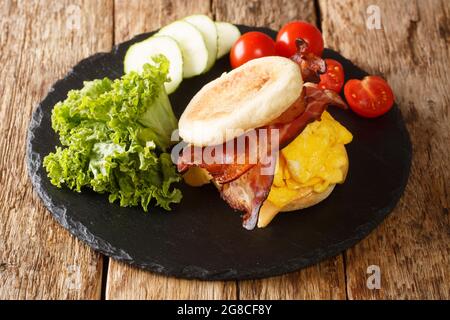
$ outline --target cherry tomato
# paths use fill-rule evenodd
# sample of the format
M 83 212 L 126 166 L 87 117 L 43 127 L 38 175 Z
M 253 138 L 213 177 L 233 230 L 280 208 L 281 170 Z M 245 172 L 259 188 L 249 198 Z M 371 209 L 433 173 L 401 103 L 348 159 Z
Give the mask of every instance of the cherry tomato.
M 387 112 L 392 108 L 394 101 L 394 96 L 392 90 L 386 81 L 380 77 L 376 76 L 367 76 L 360 80 L 352 79 L 347 82 L 344 87 L 344 95 L 351 109 L 356 113 L 364 117 L 371 118 L 377 117 Z
M 234 44 L 230 52 L 230 60 L 232 68 L 236 68 L 240 66 L 250 60 L 262 57 L 268 56 L 272 56 L 276 55 L 275 46 L 274 40 L 267 35 L 263 33 L 259 32 L 249 32 L 242 35 Z
M 307 42 L 309 46 L 307 52 L 311 52 L 320 57 L 322 54 L 324 47 L 323 39 L 320 30 L 313 25 L 309 23 L 302 21 L 295 21 L 285 24 L 277 34 L 276 43 L 276 47 L 278 55 L 284 56 L 289 58 L 295 54 L 297 50 L 295 42 L 296 38 L 301 38 Z
M 344 84 L 344 70 L 342 66 L 338 61 L 331 59 L 325 59 L 327 67 L 327 73 L 320 75 L 320 80 L 319 87 L 323 89 L 327 89 L 332 90 L 338 93 L 340 92 Z

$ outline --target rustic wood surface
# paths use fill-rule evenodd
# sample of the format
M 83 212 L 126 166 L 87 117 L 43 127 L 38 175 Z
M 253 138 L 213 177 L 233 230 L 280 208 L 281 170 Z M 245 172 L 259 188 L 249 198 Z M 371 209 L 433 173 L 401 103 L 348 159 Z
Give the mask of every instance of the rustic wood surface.
M 349 1 L 298 1 L 272 0 L 244 1 L 208 0 L 200 1 L 164 0 L 45 0 L 7 0 L 0 3 L 0 130 L 0 182 L 4 189 L 0 196 L 0 299 L 219 299 L 309 299 L 450 298 L 449 157 L 449 77 L 450 5 L 446 0 L 392 2 L 387 0 Z M 108 51 L 113 45 L 144 31 L 151 31 L 173 20 L 194 13 L 204 13 L 218 20 L 276 28 L 288 21 L 298 19 L 320 24 L 327 46 L 337 50 L 368 71 L 386 77 L 394 89 L 397 101 L 407 122 L 414 149 L 412 172 L 405 194 L 393 214 L 365 240 L 339 256 L 298 272 L 275 278 L 251 281 L 210 282 L 181 280 L 149 273 L 101 256 L 74 238 L 51 218 L 33 192 L 27 176 L 24 161 L 26 131 L 33 108 L 43 97 L 52 84 L 80 59 L 98 51 Z M 371 265 L 379 265 L 381 269 L 381 290 L 369 290 L 366 286 L 366 268 Z M 381 10 L 381 30 L 366 29 L 368 5 L 378 5 Z
M 26 172 L 26 166 L 24 161 L 26 133 L 33 108 L 44 96 L 56 79 L 60 78 L 80 59 L 101 50 L 110 50 L 112 43 L 112 21 L 90 13 L 95 12 L 112 12 L 112 4 L 107 2 L 69 0 L 56 1 L 50 6 L 42 1 L 0 1 L 0 66 L 0 130 L 2 137 L 0 141 L 0 184 L 2 188 L 0 195 L 0 299 L 41 299 L 52 298 L 100 299 L 101 287 L 102 257 L 73 237 L 55 222 L 45 209 L 33 191 Z M 74 15 L 78 16 L 74 20 L 68 19 Z
M 450 25 L 450 4 L 447 0 L 419 1 L 383 1 L 363 0 L 353 1 L 350 7 L 344 1 L 324 1 L 320 2 L 323 34 L 327 46 L 337 50 L 369 72 L 383 75 L 392 86 L 396 99 L 406 120 L 413 145 L 413 160 L 411 173 L 406 191 L 397 207 L 388 219 L 367 238 L 345 253 L 348 299 L 379 298 L 413 298 L 450 298 L 450 223 L 449 219 L 450 197 L 450 159 L 449 155 L 450 137 L 450 121 L 449 116 L 450 96 L 448 91 L 450 87 L 449 63 Z M 366 9 L 370 4 L 378 4 L 381 10 L 382 30 L 368 30 L 365 25 Z M 365 283 L 367 265 L 380 265 L 382 276 L 381 290 L 368 290 Z

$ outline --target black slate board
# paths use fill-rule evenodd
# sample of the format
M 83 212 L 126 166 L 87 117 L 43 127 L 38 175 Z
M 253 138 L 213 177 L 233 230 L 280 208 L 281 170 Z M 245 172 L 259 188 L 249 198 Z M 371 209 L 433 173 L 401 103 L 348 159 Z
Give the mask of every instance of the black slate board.
M 114 48 L 111 53 L 100 53 L 83 60 L 70 71 L 65 78 L 56 82 L 46 97 L 39 105 L 33 114 L 28 135 L 27 161 L 31 180 L 36 191 L 57 221 L 74 235 L 95 249 L 111 257 L 151 271 L 178 277 L 218 280 L 260 278 L 277 275 L 297 270 L 338 254 L 350 247 L 366 236 L 392 211 L 404 190 L 409 174 L 411 159 L 411 143 L 400 112 L 397 106 L 385 115 L 375 120 L 362 119 L 351 112 L 330 108 L 330 113 L 354 134 L 354 140 L 347 148 L 350 161 L 350 170 L 345 184 L 337 186 L 331 196 L 324 202 L 298 213 L 281 214 L 267 228 L 248 231 L 242 228 L 239 214 L 230 209 L 212 186 L 197 188 L 182 186 L 184 199 L 171 213 L 156 209 L 146 215 L 140 208 L 122 208 L 117 204 L 109 204 L 107 197 L 87 190 L 80 194 L 51 185 L 42 166 L 42 159 L 58 145 L 58 138 L 51 128 L 51 111 L 55 103 L 66 98 L 67 92 L 71 89 L 82 88 L 82 81 L 105 77 L 116 78 L 122 75 L 124 54 L 130 45 L 146 38 L 154 33 L 146 33 L 139 36 Z M 212 70 L 206 74 L 184 81 L 177 91 L 169 97 L 178 118 L 189 101 L 202 86 L 230 69 L 227 56 L 218 61 Z M 346 78 L 362 78 L 366 73 L 335 52 L 326 49 L 323 56 L 334 58 L 342 63 L 346 72 Z M 271 29 L 239 26 L 242 32 L 255 30 L 264 32 L 273 37 L 277 34 Z

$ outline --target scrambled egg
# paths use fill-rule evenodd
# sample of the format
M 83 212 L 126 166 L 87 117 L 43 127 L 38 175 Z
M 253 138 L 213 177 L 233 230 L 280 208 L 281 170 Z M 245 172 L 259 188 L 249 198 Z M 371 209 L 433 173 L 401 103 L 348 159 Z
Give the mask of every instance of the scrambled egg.
M 282 208 L 298 197 L 307 190 L 319 193 L 325 191 L 330 185 L 344 182 L 348 166 L 348 160 L 345 145 L 351 142 L 353 137 L 349 131 L 334 119 L 326 110 L 321 117 L 321 121 L 316 121 L 308 125 L 298 137 L 282 150 L 277 162 L 273 184 L 268 197 L 269 201 L 279 208 Z

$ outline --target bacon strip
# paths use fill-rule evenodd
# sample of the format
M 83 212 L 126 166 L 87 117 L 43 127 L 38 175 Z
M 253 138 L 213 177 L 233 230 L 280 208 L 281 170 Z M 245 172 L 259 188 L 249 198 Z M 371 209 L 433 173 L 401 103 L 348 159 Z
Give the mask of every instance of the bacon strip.
M 275 153 L 271 159 L 272 163 L 271 167 L 259 163 L 247 172 L 232 182 L 221 185 L 220 192 L 223 199 L 234 209 L 244 212 L 243 219 L 243 227 L 248 230 L 254 229 L 258 221 L 259 212 L 270 191 L 273 181 L 276 157 L 275 158 Z M 263 167 L 271 172 L 262 174 Z
M 307 42 L 300 38 L 296 38 L 297 53 L 290 58 L 299 65 L 301 70 L 302 76 L 304 82 L 320 83 L 320 74 L 324 74 L 327 70 L 327 67 L 325 61 L 312 53 L 306 53 L 308 46 Z

